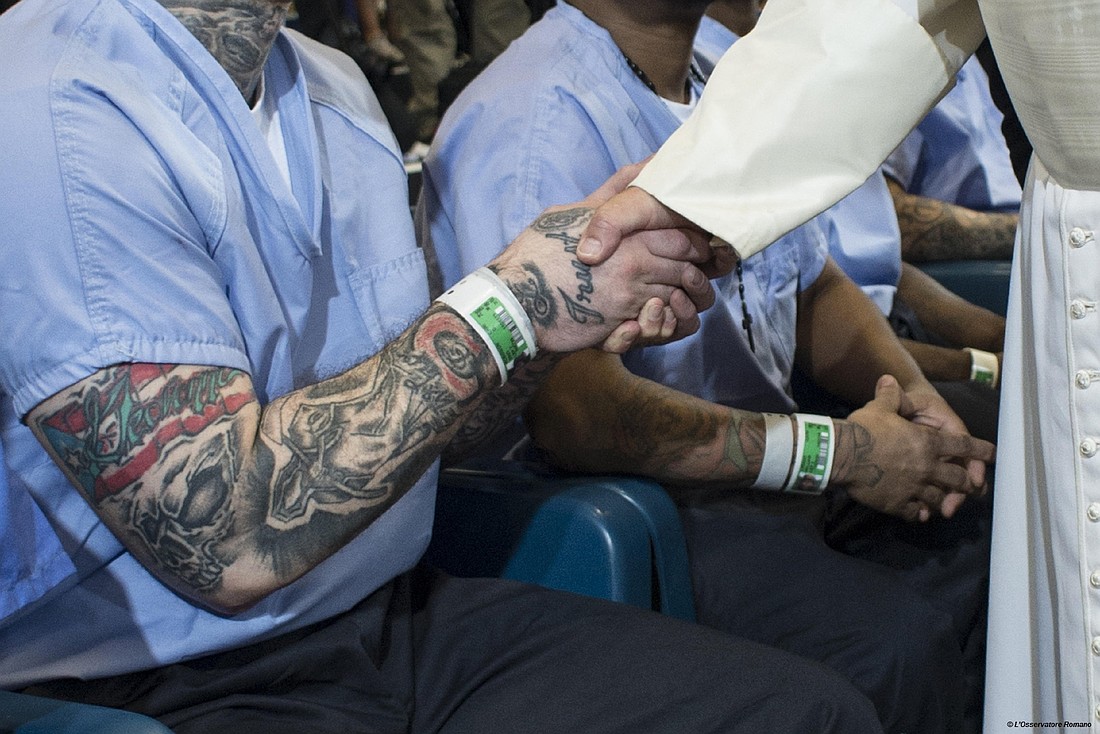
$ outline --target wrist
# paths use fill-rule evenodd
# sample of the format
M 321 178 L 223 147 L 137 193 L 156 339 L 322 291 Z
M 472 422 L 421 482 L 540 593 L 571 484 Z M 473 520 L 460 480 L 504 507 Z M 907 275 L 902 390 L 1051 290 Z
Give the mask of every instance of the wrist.
M 536 339 L 530 318 L 508 285 L 488 268 L 480 268 L 462 279 L 436 299 L 457 313 L 479 336 L 490 353 L 501 377 L 502 385 L 522 365 L 537 357 Z
M 836 433 L 832 419 L 826 416 L 800 413 L 790 415 L 764 414 L 766 430 L 765 447 L 761 470 L 752 488 L 757 489 L 777 490 L 787 493 L 820 495 L 828 486 L 833 469 L 836 444 Z
M 969 381 L 978 384 L 982 384 L 994 389 L 998 386 L 1000 366 L 996 354 L 973 348 L 966 348 L 962 351 L 969 353 L 970 363 Z

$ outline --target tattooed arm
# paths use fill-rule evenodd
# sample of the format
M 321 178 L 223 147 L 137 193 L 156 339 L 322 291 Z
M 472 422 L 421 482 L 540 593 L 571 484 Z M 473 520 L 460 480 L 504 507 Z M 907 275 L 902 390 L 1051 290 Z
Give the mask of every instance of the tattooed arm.
M 494 361 L 468 324 L 448 308 L 437 304 L 383 350 L 346 373 L 259 405 L 249 375 L 234 370 L 188 365 L 120 364 L 102 370 L 37 405 L 25 419 L 40 440 L 116 536 L 161 580 L 197 603 L 221 612 L 239 611 L 294 580 L 339 549 L 395 503 L 442 452 L 463 421 L 500 384 Z M 657 258 L 640 242 L 620 259 L 579 273 L 568 243 L 580 234 L 590 210 L 577 208 L 544 215 L 492 264 L 532 316 L 538 345 L 546 351 L 566 351 L 601 343 L 623 320 L 634 318 L 651 298 L 667 299 L 676 285 L 694 280 L 691 264 Z
M 908 262 L 920 262 L 962 259 L 1011 259 L 1018 220 L 1018 214 L 977 211 L 935 199 L 909 194 L 896 180 L 886 177 L 894 201 L 901 232 L 903 259 Z
M 629 373 L 618 356 L 589 350 L 565 357 L 534 397 L 524 417 L 535 441 L 555 464 L 574 471 L 631 473 L 647 476 L 673 487 L 743 488 L 752 484 L 759 473 L 765 444 L 764 420 L 760 414 L 728 408 L 677 391 Z M 836 420 L 837 446 L 830 486 L 845 487 L 851 496 L 877 509 L 911 519 L 921 519 L 924 506 L 939 507 L 946 490 L 959 488 L 968 481 L 965 470 L 944 457 L 960 456 L 975 449 L 971 437 L 949 434 L 916 424 L 899 414 L 913 409 L 895 380 L 886 380 L 871 403 L 847 420 Z M 987 457 L 985 444 L 979 455 Z

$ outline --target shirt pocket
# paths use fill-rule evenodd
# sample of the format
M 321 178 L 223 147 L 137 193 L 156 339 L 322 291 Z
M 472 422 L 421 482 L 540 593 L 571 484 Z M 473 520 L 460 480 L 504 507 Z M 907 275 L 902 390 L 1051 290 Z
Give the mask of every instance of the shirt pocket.
M 429 292 L 427 274 L 423 251 L 418 248 L 397 258 L 370 266 L 353 270 L 349 275 L 349 283 L 363 322 L 377 349 L 380 349 L 395 338 L 426 309 L 429 303 Z

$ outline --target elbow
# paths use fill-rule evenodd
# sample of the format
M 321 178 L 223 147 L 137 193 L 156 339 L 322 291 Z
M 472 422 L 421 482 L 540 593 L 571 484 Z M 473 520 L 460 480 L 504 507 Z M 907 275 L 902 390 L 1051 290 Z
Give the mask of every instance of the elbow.
M 217 582 L 197 587 L 193 584 L 188 584 L 182 588 L 178 583 L 175 587 L 176 591 L 184 596 L 192 603 L 218 616 L 231 617 L 244 613 L 256 606 L 285 585 L 275 583 L 270 574 L 248 574 L 249 578 L 240 578 L 247 575 L 226 570 Z

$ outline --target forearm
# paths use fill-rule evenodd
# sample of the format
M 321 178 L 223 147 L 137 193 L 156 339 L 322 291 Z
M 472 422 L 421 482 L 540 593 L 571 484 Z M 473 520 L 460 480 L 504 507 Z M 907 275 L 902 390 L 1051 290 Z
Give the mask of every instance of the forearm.
M 916 362 L 903 347 L 886 320 L 866 295 L 840 271 L 838 266 L 830 259 L 819 278 L 800 296 L 797 332 L 796 361 L 818 386 L 856 405 L 861 405 L 872 398 L 878 378 L 885 374 L 893 375 L 904 389 L 927 385 L 927 381 Z
M 534 361 L 520 368 L 505 385 L 485 395 L 478 405 L 461 419 L 459 429 L 446 447 L 442 456 L 443 466 L 455 464 L 505 430 L 526 406 L 547 375 L 561 359 L 561 354 L 541 355 Z
M 558 466 L 575 471 L 636 473 L 667 483 L 713 483 L 728 486 L 749 486 L 759 473 L 764 445 L 764 424 L 760 415 L 736 410 L 702 400 L 628 373 L 617 357 L 589 351 L 570 356 L 557 367 L 529 405 L 524 417 L 534 440 Z
M 945 347 L 902 339 L 902 344 L 917 363 L 926 377 L 932 381 L 964 381 L 970 379 L 971 365 L 971 358 L 969 353 L 960 348 Z
M 500 380 L 487 350 L 463 319 L 437 305 L 384 350 L 343 374 L 283 396 L 262 407 L 256 400 L 248 374 L 212 367 L 125 364 L 104 370 L 44 402 L 29 415 L 30 424 L 111 529 L 140 560 L 168 585 L 206 607 L 225 612 L 240 610 L 305 573 L 354 537 L 396 502 L 438 456 L 459 425 L 459 418 Z
M 903 259 L 908 262 L 965 259 L 1011 259 L 1018 220 L 1017 214 L 977 211 L 935 199 L 909 194 L 895 181 L 889 180 L 901 232 Z
M 898 286 L 897 297 L 912 309 L 924 329 L 946 343 L 957 348 L 971 347 L 995 353 L 1003 352 L 1005 320 L 998 314 L 975 305 L 948 290 L 933 278 L 911 264 L 903 263 L 901 276 Z

